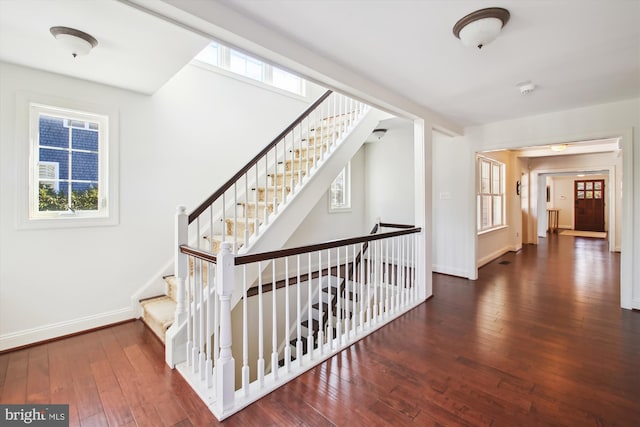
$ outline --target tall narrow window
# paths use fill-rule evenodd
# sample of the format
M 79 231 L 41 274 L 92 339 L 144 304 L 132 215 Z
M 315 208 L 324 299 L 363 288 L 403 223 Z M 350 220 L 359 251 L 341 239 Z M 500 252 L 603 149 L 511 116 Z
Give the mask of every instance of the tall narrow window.
M 477 211 L 477 226 L 479 232 L 490 230 L 507 224 L 504 217 L 505 201 L 505 165 L 495 160 L 482 157 L 478 157 L 478 188 Z
M 35 104 L 30 105 L 31 150 L 30 154 L 29 219 L 48 219 L 66 217 L 105 217 L 108 198 L 107 173 L 108 163 L 107 148 L 108 116 Z
M 350 180 L 350 161 L 332 183 L 329 192 L 329 211 L 343 211 L 351 209 Z

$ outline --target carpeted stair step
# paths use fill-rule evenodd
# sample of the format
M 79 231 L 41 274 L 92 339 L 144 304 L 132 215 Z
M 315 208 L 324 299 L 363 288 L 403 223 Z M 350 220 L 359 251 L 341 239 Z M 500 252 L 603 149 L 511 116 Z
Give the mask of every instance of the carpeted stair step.
M 225 240 L 231 244 L 231 249 L 233 253 L 234 237 L 235 236 L 231 235 L 223 236 L 218 234 L 211 236 L 205 236 L 205 240 L 209 242 L 213 242 L 213 248 L 207 248 L 205 249 L 214 252 L 212 253 L 217 253 L 220 251 L 221 243 Z M 239 233 L 237 237 L 238 249 L 244 245 L 244 235 Z
M 175 317 L 176 303 L 172 298 L 166 295 L 160 296 L 140 301 L 143 311 L 142 319 L 144 322 L 160 339 L 164 344 L 166 332 L 173 322 Z
M 275 175 L 273 174 L 268 174 L 270 181 L 271 186 L 275 181 L 280 189 L 285 182 L 289 186 L 291 186 L 292 179 L 296 186 L 300 181 L 302 177 L 306 175 L 306 169 L 301 171 L 289 172 L 283 173 L 281 172 Z
M 304 146 L 299 148 L 295 148 L 293 151 L 296 158 L 311 159 L 311 163 L 313 163 L 313 155 L 315 152 L 315 157 L 316 159 L 320 157 L 322 153 L 327 151 L 328 146 L 326 143 L 321 145 L 319 144 L 308 146 L 310 147 Z
M 265 215 L 265 207 L 269 213 L 273 213 L 273 203 L 266 204 L 265 202 L 258 202 L 256 207 L 255 200 L 250 200 L 248 203 L 244 202 L 237 202 L 237 207 L 238 205 L 237 214 L 240 218 L 246 216 L 250 218 L 256 218 L 256 208 L 257 206 L 258 213 L 257 217 L 262 221 L 264 221 Z
M 250 235 L 254 233 L 256 226 L 256 222 L 257 222 L 255 218 L 228 218 L 225 220 L 226 226 L 226 235 L 232 237 L 234 236 L 234 232 L 237 230 L 238 237 L 243 236 L 246 228 Z
M 166 295 L 168 296 L 175 301 L 177 300 L 177 284 L 176 279 L 174 275 L 170 275 L 168 276 L 164 276 L 163 279 L 166 283 Z
M 274 200 L 275 188 L 271 186 L 267 187 L 268 188 L 262 187 L 252 188 L 252 191 L 257 191 L 258 197 L 258 201 L 273 203 Z M 278 186 L 277 193 L 277 198 L 279 202 L 282 197 L 282 193 L 283 189 Z M 286 186 L 286 193 L 289 193 L 291 190 L 290 186 Z M 250 197 L 254 197 L 251 194 Z

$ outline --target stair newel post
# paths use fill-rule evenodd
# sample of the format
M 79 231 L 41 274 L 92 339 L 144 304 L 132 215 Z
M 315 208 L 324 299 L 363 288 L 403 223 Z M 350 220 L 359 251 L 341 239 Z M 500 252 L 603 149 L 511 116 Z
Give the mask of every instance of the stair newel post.
M 234 282 L 235 278 L 234 270 L 235 268 L 234 255 L 231 251 L 231 246 L 227 241 L 221 244 L 221 249 L 217 256 L 216 275 L 216 289 L 217 295 L 220 301 L 220 309 L 219 313 L 220 319 L 219 331 L 220 337 L 219 343 L 220 349 L 219 358 L 216 365 L 217 403 L 222 412 L 229 410 L 234 406 L 235 392 L 235 364 L 232 353 L 231 297 L 235 286 Z
M 188 272 L 188 256 L 180 252 L 180 246 L 188 244 L 188 217 L 185 206 L 178 206 L 176 211 L 175 222 L 175 256 L 174 273 L 176 280 L 176 306 L 175 321 L 179 324 L 183 322 L 186 314 L 185 297 L 185 282 Z

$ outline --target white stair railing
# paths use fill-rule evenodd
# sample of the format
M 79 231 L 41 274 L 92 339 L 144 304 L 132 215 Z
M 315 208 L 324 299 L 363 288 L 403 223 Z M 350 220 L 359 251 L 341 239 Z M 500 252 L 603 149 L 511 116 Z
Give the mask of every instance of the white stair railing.
M 275 216 L 301 188 L 370 108 L 364 103 L 328 90 L 323 95 L 231 178 L 188 216 L 190 241 L 198 241 L 197 247 L 217 253 L 221 242 L 231 242 L 234 254 L 243 246 L 245 251 Z
M 222 420 L 318 364 L 422 302 L 424 283 L 417 280 L 416 271 L 419 262 L 418 251 L 423 234 L 420 228 L 380 224 L 383 228 L 391 226 L 400 230 L 258 254 L 233 255 L 230 242 L 223 243 L 218 254 L 182 245 L 179 250 L 184 262 L 192 271 L 186 272 L 186 300 L 187 312 L 186 361 L 176 366 L 217 418 Z M 232 316 L 231 297 L 235 289 L 242 289 L 242 303 L 236 307 L 242 314 Z M 248 268 L 260 272 L 255 282 L 246 279 Z M 241 381 L 236 383 L 236 365 L 233 353 L 238 357 L 237 374 Z M 234 283 L 240 276 L 244 282 L 239 287 Z

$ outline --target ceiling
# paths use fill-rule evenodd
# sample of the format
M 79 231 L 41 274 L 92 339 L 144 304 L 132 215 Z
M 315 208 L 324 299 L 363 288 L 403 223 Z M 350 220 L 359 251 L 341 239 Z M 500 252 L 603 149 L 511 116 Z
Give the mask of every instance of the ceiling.
M 108 0 L 0 0 L 0 60 L 93 81 L 148 94 L 153 93 L 165 83 L 208 44 L 208 39 L 116 1 Z M 72 57 L 49 32 L 51 26 L 67 26 L 89 33 L 98 40 L 98 45 L 86 56 Z
M 306 0 L 219 0 L 217 4 L 232 9 L 250 20 L 286 37 L 343 67 L 365 77 L 461 126 L 467 126 L 640 97 L 640 1 L 636 0 L 476 1 L 460 0 Z M 150 94 L 155 92 L 207 44 L 207 38 L 132 7 L 126 0 L 0 0 L 0 60 L 28 66 Z M 508 8 L 512 17 L 496 40 L 482 49 L 466 48 L 452 33 L 452 27 L 458 19 L 477 9 L 495 6 Z M 87 56 L 74 58 L 62 49 L 48 31 L 54 24 L 73 27 L 89 33 L 98 39 L 99 45 Z M 528 80 L 537 85 L 537 90 L 526 96 L 521 95 L 516 84 Z M 178 7 L 193 0 L 164 0 Z M 166 3 L 154 0 L 147 5 Z
M 329 59 L 463 126 L 474 125 L 632 98 L 640 97 L 640 0 L 566 0 L 548 1 L 526 0 L 515 1 L 385 0 L 302 1 L 282 0 L 223 0 L 225 5 Z M 464 47 L 451 31 L 456 21 L 471 12 L 484 7 L 505 7 L 511 12 L 511 19 L 496 40 L 481 50 Z M 530 80 L 539 87 L 526 97 L 520 94 L 517 83 Z

